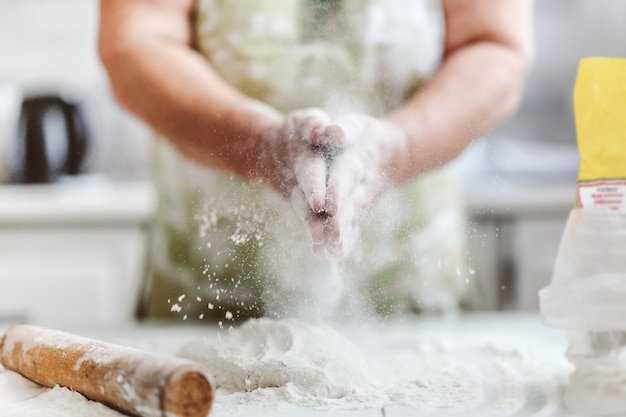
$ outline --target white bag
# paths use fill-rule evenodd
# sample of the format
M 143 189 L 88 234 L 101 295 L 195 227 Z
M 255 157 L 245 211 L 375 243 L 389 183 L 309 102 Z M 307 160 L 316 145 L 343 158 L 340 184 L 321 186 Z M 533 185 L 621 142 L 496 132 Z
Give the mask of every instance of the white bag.
M 551 284 L 539 292 L 541 313 L 546 324 L 557 328 L 574 331 L 599 332 L 626 331 L 626 213 L 585 208 L 571 210 L 561 241 L 552 278 Z

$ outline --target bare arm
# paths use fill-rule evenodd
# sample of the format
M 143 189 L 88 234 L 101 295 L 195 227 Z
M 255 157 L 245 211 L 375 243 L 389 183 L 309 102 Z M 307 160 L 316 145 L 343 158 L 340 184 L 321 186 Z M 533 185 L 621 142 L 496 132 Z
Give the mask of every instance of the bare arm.
M 122 105 L 172 141 L 182 154 L 204 165 L 232 171 L 248 179 L 257 179 L 264 174 L 255 166 L 254 156 L 257 152 L 258 138 L 264 131 L 281 123 L 280 116 L 254 110 L 249 99 L 227 84 L 191 46 L 192 42 L 191 16 L 194 0 L 102 0 L 99 45 L 100 57 L 106 68 L 116 97 Z
M 516 110 L 521 95 L 524 78 L 533 58 L 531 19 L 532 11 L 532 0 L 444 0 L 447 29 L 444 62 L 438 71 L 424 87 L 402 107 L 390 114 L 387 120 L 399 127 L 408 137 L 408 149 L 404 149 L 391 159 L 391 165 L 386 171 L 394 182 L 401 182 L 429 170 L 437 168 L 456 157 L 471 141 L 511 115 Z
M 387 130 L 389 123 L 370 122 L 366 115 L 359 119 L 353 134 L 347 134 L 347 143 L 356 139 L 332 164 L 326 186 L 326 163 L 319 155 L 313 154 L 304 142 L 290 141 L 288 131 L 292 131 L 313 132 L 310 126 L 328 124 L 324 118 L 297 114 L 284 118 L 279 114 L 256 111 L 251 104 L 251 100 L 226 83 L 192 47 L 191 16 L 194 0 L 101 0 L 100 56 L 109 74 L 113 89 L 120 103 L 168 138 L 187 157 L 205 165 L 229 170 L 247 179 L 264 181 L 290 198 L 311 231 L 314 244 L 321 248 L 330 245 L 332 253 L 344 253 L 347 230 L 357 229 L 362 214 L 384 187 L 376 177 L 380 169 L 391 182 L 398 183 L 440 166 L 457 156 L 469 142 L 511 114 L 516 109 L 526 72 L 532 59 L 530 35 L 531 0 L 444 0 L 447 30 L 444 62 L 434 77 L 413 97 L 386 118 L 396 129 Z M 311 139 L 315 141 L 322 137 L 313 133 Z M 330 217 L 316 216 L 322 210 Z
M 389 187 L 440 167 L 454 158 L 473 140 L 513 113 L 518 105 L 525 75 L 532 59 L 531 24 L 531 0 L 444 0 L 447 30 L 444 61 L 430 81 L 404 104 L 382 120 L 359 114 L 346 115 L 324 130 L 320 140 L 343 150 L 334 158 L 330 169 L 324 210 L 327 215 L 311 225 L 314 249 L 340 256 L 348 252 L 358 237 L 360 222 L 373 202 Z

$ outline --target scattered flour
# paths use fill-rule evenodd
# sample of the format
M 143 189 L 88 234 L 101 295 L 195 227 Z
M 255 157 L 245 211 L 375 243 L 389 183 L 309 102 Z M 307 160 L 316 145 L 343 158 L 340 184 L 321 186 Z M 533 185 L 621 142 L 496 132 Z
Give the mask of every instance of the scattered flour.
M 267 318 L 249 321 L 231 330 L 192 328 L 190 334 L 168 331 L 164 345 L 153 337 L 149 346 L 206 363 L 214 374 L 217 390 L 212 416 L 267 415 L 290 415 L 289 410 L 305 407 L 328 413 L 401 407 L 434 416 L 468 415 L 483 416 L 520 415 L 567 415 L 561 404 L 561 397 L 571 366 L 563 355 L 564 344 L 544 339 L 537 324 L 528 328 L 503 321 L 495 327 L 479 320 L 472 326 L 462 320 L 451 327 L 441 320 L 434 320 L 428 326 L 421 321 L 396 325 L 375 325 L 371 323 L 338 330 L 326 325 L 313 325 L 293 319 L 277 320 Z M 121 417 L 119 413 L 63 388 L 43 389 L 10 372 L 2 372 L 0 367 L 0 416 L 89 417 Z M 207 337 L 199 338 L 199 332 L 206 332 Z

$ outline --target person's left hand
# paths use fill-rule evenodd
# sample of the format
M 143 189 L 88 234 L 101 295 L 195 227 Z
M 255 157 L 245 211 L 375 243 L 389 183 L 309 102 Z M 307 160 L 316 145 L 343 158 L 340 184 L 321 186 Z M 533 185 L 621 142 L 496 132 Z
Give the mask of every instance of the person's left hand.
M 361 221 L 373 203 L 389 185 L 390 173 L 384 170 L 393 169 L 394 159 L 406 146 L 406 136 L 400 129 L 382 120 L 361 114 L 348 114 L 340 117 L 323 128 L 318 127 L 310 137 L 311 142 L 324 151 L 328 162 L 328 176 L 325 199 L 322 206 L 316 206 L 309 216 L 308 223 L 315 253 L 340 257 L 347 254 L 352 248 L 359 236 Z
M 267 183 L 289 200 L 298 217 L 303 223 L 311 237 L 316 234 L 312 231 L 318 229 L 319 220 L 323 217 L 326 203 L 328 171 L 328 162 L 325 155 L 325 148 L 320 140 L 320 136 L 331 123 L 330 117 L 323 111 L 317 108 L 305 108 L 288 113 L 282 123 L 276 128 L 272 130 L 270 145 L 262 148 L 265 155 L 270 149 L 272 156 L 267 166 L 276 166 L 268 176 Z

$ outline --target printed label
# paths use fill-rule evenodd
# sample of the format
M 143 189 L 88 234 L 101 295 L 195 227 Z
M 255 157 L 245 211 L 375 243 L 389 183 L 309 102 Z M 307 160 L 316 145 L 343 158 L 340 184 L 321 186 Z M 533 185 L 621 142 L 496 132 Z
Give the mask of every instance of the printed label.
M 626 211 L 626 204 L 625 200 L 626 192 L 626 180 L 621 180 L 613 181 L 607 180 L 602 181 L 583 183 L 578 184 L 578 206 L 581 208 L 595 208 L 604 209 L 612 211 Z

